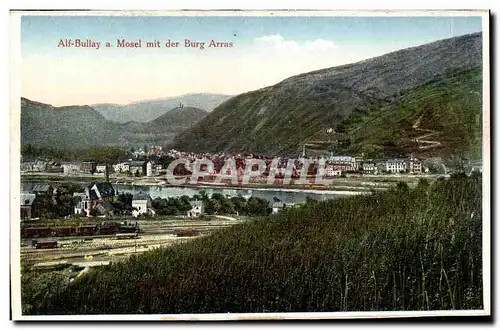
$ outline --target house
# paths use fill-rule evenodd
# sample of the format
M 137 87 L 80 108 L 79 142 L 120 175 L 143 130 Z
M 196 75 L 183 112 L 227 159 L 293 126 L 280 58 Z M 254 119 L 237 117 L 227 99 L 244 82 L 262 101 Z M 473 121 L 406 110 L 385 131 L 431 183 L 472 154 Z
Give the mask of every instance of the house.
M 93 174 L 96 170 L 96 166 L 97 166 L 95 162 L 83 162 L 80 164 L 80 168 L 81 172 L 88 174 Z
M 21 193 L 20 198 L 20 208 L 21 220 L 30 219 L 35 216 L 36 213 L 35 206 L 36 195 L 32 193 Z
M 388 172 L 392 173 L 396 173 L 405 172 L 407 169 L 407 163 L 405 160 L 399 159 L 391 159 L 386 161 L 385 165 L 385 170 Z
M 413 154 L 410 157 L 409 161 L 408 159 L 408 169 L 410 173 L 418 174 L 422 173 L 422 165 L 421 161 L 417 158 L 414 157 Z
M 75 175 L 81 172 L 79 164 L 69 163 L 64 163 L 63 165 L 62 163 L 63 173 L 65 175 Z
M 134 176 L 137 172 L 139 176 L 143 176 L 146 175 L 147 171 L 147 162 L 145 161 L 131 161 L 129 164 L 129 172 L 133 174 Z
M 35 160 L 37 161 L 29 162 L 22 162 L 20 167 L 21 171 L 32 172 L 43 172 L 47 170 L 47 162 L 43 160 Z
M 111 202 L 117 201 L 116 200 L 118 193 L 116 189 L 108 182 L 100 182 L 96 183 L 92 183 L 85 188 L 85 193 L 76 193 L 73 195 L 79 199 L 75 207 L 75 214 L 84 214 L 89 217 L 94 209 L 98 212 L 102 214 L 108 213 L 112 213 L 114 209 Z
M 31 190 L 36 196 L 49 196 L 51 197 L 53 195 L 54 189 L 51 185 L 45 184 L 35 184 Z
M 187 216 L 190 217 L 199 217 L 199 216 L 204 214 L 204 206 L 203 201 L 191 201 L 190 204 L 191 205 L 191 209 L 187 212 Z
M 378 173 L 378 169 L 375 163 L 373 162 L 362 162 L 360 166 L 360 170 L 364 173 L 369 174 L 376 174 Z
M 328 165 L 325 167 L 324 174 L 327 177 L 341 176 L 342 172 L 341 170 L 336 170 L 334 165 Z
M 357 162 L 355 157 L 347 156 L 330 156 L 327 163 L 333 165 L 335 170 L 340 170 L 344 172 L 353 172 L 358 170 L 358 162 Z
M 282 202 L 274 202 L 272 205 L 272 214 L 276 214 L 280 212 L 285 208 L 285 204 Z
M 133 208 L 132 214 L 135 218 L 136 217 L 142 214 L 148 214 L 153 215 L 155 214 L 154 210 L 151 209 L 152 204 L 152 200 L 149 194 L 141 192 L 138 192 L 140 193 L 134 195 L 132 199 L 132 210 Z
M 150 177 L 156 174 L 155 168 L 156 168 L 152 162 L 148 161 L 146 164 L 146 176 Z
M 98 164 L 100 165 L 96 165 L 96 172 L 99 173 L 105 173 L 106 171 L 106 165 L 102 164 Z
M 87 216 L 87 209 L 89 208 L 88 204 L 91 203 L 87 200 L 87 196 L 85 192 L 81 193 L 75 192 L 74 194 L 73 192 L 73 196 L 77 201 L 77 202 L 74 209 L 74 213 L 77 214 L 81 214 L 85 213 Z
M 120 163 L 113 165 L 114 172 L 124 173 L 125 172 L 129 172 L 130 170 L 130 163 L 128 162 L 124 162 Z

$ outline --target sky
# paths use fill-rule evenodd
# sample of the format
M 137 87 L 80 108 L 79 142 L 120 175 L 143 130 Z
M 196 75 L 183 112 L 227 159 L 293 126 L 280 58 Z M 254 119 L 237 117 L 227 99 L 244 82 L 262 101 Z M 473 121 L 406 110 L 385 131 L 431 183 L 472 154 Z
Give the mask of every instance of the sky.
M 271 85 L 296 74 L 351 63 L 397 50 L 455 36 L 481 31 L 481 17 L 433 16 L 394 17 L 390 16 L 368 17 L 244 16 L 21 16 L 22 97 L 57 106 L 108 103 L 126 104 L 130 102 L 175 96 L 191 93 L 215 93 L 235 95 Z M 99 49 L 80 47 L 57 47 L 62 39 L 101 42 Z M 129 41 L 141 41 L 142 48 L 119 48 L 116 41 L 122 39 Z M 197 47 L 185 47 L 185 40 L 205 43 L 204 50 Z M 211 41 L 232 43 L 233 47 L 207 47 Z M 164 43 L 169 40 L 180 43 L 178 48 L 167 48 Z M 146 42 L 160 41 L 161 48 L 146 47 Z M 112 47 L 105 47 L 105 42 L 110 42 Z

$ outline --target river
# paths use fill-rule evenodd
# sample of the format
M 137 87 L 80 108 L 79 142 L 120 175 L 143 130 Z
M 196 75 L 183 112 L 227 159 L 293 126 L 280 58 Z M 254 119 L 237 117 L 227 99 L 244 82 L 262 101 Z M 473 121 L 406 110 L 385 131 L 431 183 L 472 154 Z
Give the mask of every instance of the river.
M 220 187 L 172 187 L 124 184 L 121 183 L 117 184 L 112 183 L 119 193 L 128 193 L 135 194 L 139 192 L 143 192 L 147 193 L 154 199 L 158 197 L 164 198 L 179 197 L 185 195 L 191 197 L 204 191 L 210 196 L 214 193 L 219 193 L 227 197 L 235 197 L 239 195 L 245 198 L 256 197 L 265 199 L 272 203 L 275 197 L 287 204 L 292 204 L 305 202 L 308 197 L 317 200 L 321 200 L 334 199 L 351 196 L 356 193 L 348 191 L 303 190 L 272 188 L 258 188 L 240 189 Z M 28 191 L 30 187 L 35 184 L 50 184 L 57 187 L 57 185 L 65 181 L 23 180 L 22 185 L 23 190 Z M 91 182 L 74 182 L 84 186 Z

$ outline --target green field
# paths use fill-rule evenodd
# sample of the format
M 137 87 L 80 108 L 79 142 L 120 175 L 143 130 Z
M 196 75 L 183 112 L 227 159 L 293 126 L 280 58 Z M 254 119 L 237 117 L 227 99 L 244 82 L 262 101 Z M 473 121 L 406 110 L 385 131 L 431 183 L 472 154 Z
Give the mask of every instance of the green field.
M 69 284 L 63 275 L 39 275 L 27 271 L 22 277 L 22 303 L 26 314 L 87 314 L 281 312 L 481 309 L 483 305 L 482 284 L 482 216 L 481 175 L 472 176 L 454 175 L 449 180 L 439 179 L 431 185 L 423 180 L 412 190 L 402 183 L 389 191 L 322 202 L 311 201 L 299 209 L 289 209 L 279 214 L 240 224 L 178 246 L 156 250 L 132 257 L 127 262 L 101 267 Z

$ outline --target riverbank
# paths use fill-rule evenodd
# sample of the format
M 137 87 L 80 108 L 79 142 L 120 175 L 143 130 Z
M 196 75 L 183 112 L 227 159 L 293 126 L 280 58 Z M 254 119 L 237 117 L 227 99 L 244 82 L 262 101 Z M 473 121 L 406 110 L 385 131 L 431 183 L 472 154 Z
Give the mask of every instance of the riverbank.
M 267 182 L 258 182 L 254 181 L 244 185 L 240 184 L 234 184 L 227 182 L 217 183 L 207 178 L 200 180 L 196 183 L 192 184 L 188 181 L 184 184 L 171 184 L 166 181 L 164 177 L 130 177 L 111 175 L 109 180 L 112 184 L 149 187 L 211 189 L 260 190 L 262 191 L 269 190 L 285 192 L 314 192 L 326 194 L 332 194 L 353 195 L 367 193 L 373 190 L 386 190 L 401 181 L 408 183 L 410 186 L 414 185 L 422 178 L 432 182 L 442 175 L 403 175 L 399 174 L 389 175 L 355 175 L 344 177 L 332 178 L 330 185 L 312 184 L 295 184 L 292 180 L 290 184 L 267 184 Z M 86 183 L 93 181 L 105 181 L 105 177 L 92 175 L 67 176 L 60 173 L 31 173 L 21 175 L 21 181 L 40 181 L 61 182 Z M 181 179 L 186 177 L 178 177 Z

